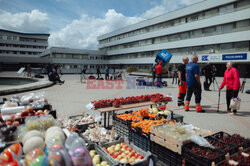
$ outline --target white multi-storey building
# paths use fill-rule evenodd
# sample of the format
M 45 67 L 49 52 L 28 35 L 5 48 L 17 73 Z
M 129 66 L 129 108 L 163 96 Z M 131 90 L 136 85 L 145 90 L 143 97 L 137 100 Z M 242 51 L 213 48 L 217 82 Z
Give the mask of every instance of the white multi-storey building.
M 190 56 L 195 53 L 199 56 L 199 63 L 204 63 L 209 62 L 216 63 L 217 68 L 221 69 L 225 66 L 221 64 L 230 60 L 241 63 L 238 67 L 240 71 L 245 71 L 250 70 L 249 64 L 250 60 L 250 54 L 249 50 L 250 44 L 250 0 L 206 0 L 175 11 L 170 12 L 123 28 L 97 37 L 99 42 L 98 47 L 101 51 L 105 51 L 108 57 L 110 65 L 121 65 L 125 68 L 131 65 L 135 65 L 142 69 L 149 69 L 154 62 L 156 55 L 160 50 L 165 49 L 174 54 L 170 62 L 171 63 L 181 63 L 183 55 Z

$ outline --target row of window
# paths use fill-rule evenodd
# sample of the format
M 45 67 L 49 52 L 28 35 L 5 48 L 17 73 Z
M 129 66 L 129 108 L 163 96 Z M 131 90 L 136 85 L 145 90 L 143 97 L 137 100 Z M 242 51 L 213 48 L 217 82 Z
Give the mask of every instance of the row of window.
M 213 45 L 209 45 L 192 47 L 188 47 L 172 49 L 167 49 L 168 51 L 174 55 L 188 55 L 196 53 L 197 54 L 206 54 L 221 53 L 234 52 L 238 52 L 249 51 L 250 49 L 250 42 L 248 41 L 243 41 L 245 42 L 226 43 Z M 126 54 L 119 55 L 109 56 L 109 60 L 124 59 L 144 58 L 149 57 L 155 57 L 157 53 L 161 51 L 162 50 L 155 50 L 157 51 L 152 51 L 136 53 Z
M 135 36 L 137 35 L 146 33 L 163 29 L 163 28 L 167 28 L 175 26 L 182 24 L 200 20 L 219 15 L 229 13 L 234 11 L 239 10 L 245 9 L 250 7 L 250 1 L 248 0 L 243 0 L 230 4 L 224 5 L 220 7 L 215 8 L 200 12 L 187 16 L 164 22 L 146 27 L 136 30 L 122 34 L 105 39 L 99 41 L 99 44 L 103 44 L 123 39 L 129 37 Z
M 24 48 L 39 49 L 45 49 L 48 47 L 44 46 L 40 46 L 26 45 L 11 44 L 0 43 L 0 47 L 4 47 L 17 48 Z
M 0 54 L 16 54 L 29 55 L 37 55 L 42 53 L 40 52 L 33 52 L 19 51 L 12 51 L 4 50 L 0 50 Z
M 32 42 L 43 43 L 47 43 L 47 40 L 41 39 L 26 38 L 17 36 L 13 36 L 2 34 L 0 34 L 0 40 L 10 40 L 17 41 Z
M 73 54 L 69 54 L 55 53 L 54 55 L 53 53 L 53 58 L 60 59 L 83 59 L 98 60 L 102 60 L 105 58 L 102 56 L 97 56 L 89 55 L 85 54 L 87 55 Z
M 137 41 L 134 42 L 117 45 L 104 48 L 101 48 L 102 51 L 112 51 L 129 48 L 135 47 L 139 47 L 147 45 L 163 43 L 176 41 L 188 39 L 203 37 L 217 35 L 247 30 L 250 30 L 250 21 L 249 19 L 247 20 L 239 21 L 231 23 L 220 25 L 190 31 L 175 34 L 167 35 L 159 37 Z

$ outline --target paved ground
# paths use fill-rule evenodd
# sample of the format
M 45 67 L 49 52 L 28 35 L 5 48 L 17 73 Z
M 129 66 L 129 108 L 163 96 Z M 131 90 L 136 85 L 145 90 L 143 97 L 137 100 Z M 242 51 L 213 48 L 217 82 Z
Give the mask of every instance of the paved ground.
M 175 113 L 184 115 L 184 122 L 193 124 L 198 126 L 202 128 L 209 129 L 215 132 L 218 131 L 224 131 L 232 134 L 234 133 L 238 133 L 249 138 L 250 138 L 250 95 L 244 93 L 240 93 L 240 98 L 242 99 L 241 108 L 238 112 L 237 116 L 225 113 L 226 108 L 225 91 L 222 91 L 221 98 L 220 109 L 220 113 L 216 112 L 217 108 L 218 96 L 218 90 L 213 91 L 203 91 L 202 94 L 202 101 L 201 103 L 206 110 L 206 113 L 200 114 L 195 112 L 195 108 L 192 108 L 190 112 L 185 112 L 183 107 L 177 107 L 177 94 L 178 90 L 177 85 L 172 85 L 170 79 L 166 79 L 170 86 L 160 89 L 126 89 L 127 83 L 125 82 L 121 85 L 122 89 L 116 89 L 118 82 L 115 83 L 114 89 L 87 89 L 86 83 L 80 84 L 80 75 L 63 75 L 61 79 L 66 80 L 64 85 L 56 85 L 48 88 L 37 90 L 31 92 L 45 91 L 48 97 L 49 101 L 57 111 L 60 118 L 71 115 L 75 115 L 87 110 L 84 106 L 91 101 L 100 99 L 120 97 L 133 96 L 144 94 L 162 93 L 166 95 L 170 93 L 173 97 L 174 101 L 168 104 L 168 108 L 173 110 Z M 245 89 L 250 89 L 250 79 L 248 79 Z M 220 84 L 223 78 L 217 78 L 218 83 Z M 28 92 L 16 94 L 19 96 L 21 96 L 28 93 Z M 191 105 L 194 105 L 194 98 L 192 98 Z M 9 97 L 13 95 L 9 95 L 4 97 Z M 210 87 L 213 90 L 213 86 Z

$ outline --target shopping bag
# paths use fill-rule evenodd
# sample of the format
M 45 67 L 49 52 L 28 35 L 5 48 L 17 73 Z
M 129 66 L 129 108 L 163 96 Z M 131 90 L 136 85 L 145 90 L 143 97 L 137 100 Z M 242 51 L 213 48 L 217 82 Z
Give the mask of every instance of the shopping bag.
M 239 98 L 232 98 L 230 102 L 230 108 L 234 110 L 239 110 L 240 108 L 241 99 Z

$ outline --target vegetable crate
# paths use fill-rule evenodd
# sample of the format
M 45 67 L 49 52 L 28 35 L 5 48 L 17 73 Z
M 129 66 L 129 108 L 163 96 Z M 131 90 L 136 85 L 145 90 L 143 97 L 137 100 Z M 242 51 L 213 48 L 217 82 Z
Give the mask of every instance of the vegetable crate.
M 116 114 L 114 114 L 113 117 L 113 126 L 115 130 L 115 131 L 119 136 L 128 137 L 129 137 L 129 133 L 131 122 L 128 122 L 116 117 Z
M 151 146 L 150 148 L 151 143 L 150 138 L 150 134 L 149 134 L 142 132 L 140 128 L 135 128 L 131 126 L 129 132 L 129 140 L 131 141 L 138 147 L 145 151 L 150 151 Z
M 248 139 L 246 139 L 242 137 L 237 137 L 236 135 L 232 135 L 232 136 L 227 133 L 221 131 L 221 132 L 216 133 L 213 135 L 211 136 L 215 138 L 216 138 L 221 141 L 227 144 L 235 144 L 239 147 L 244 147 L 242 148 L 246 149 L 250 147 L 250 140 Z
M 215 149 L 218 149 L 224 151 L 226 153 L 232 154 L 237 153 L 238 149 L 238 146 L 235 144 L 231 144 L 225 143 L 219 140 L 218 139 L 211 136 L 208 136 L 204 138 L 211 144 L 211 145 L 215 147 Z
M 100 146 L 103 152 L 113 160 L 116 161 L 102 148 L 107 148 L 113 145 L 119 144 L 123 142 L 124 142 L 131 148 L 144 157 L 144 158 L 140 160 L 142 161 L 138 161 L 130 164 L 128 163 L 119 163 L 120 166 L 148 166 L 150 162 L 152 166 L 155 166 L 156 162 L 156 157 L 152 155 L 152 153 L 148 151 L 149 152 L 146 152 L 136 146 L 127 139 L 121 138 L 119 140 L 108 143 L 100 143 Z
M 222 151 L 217 149 L 213 149 L 204 147 L 200 147 L 200 146 L 192 142 L 188 143 L 186 143 L 182 148 L 182 153 L 185 160 L 185 164 L 188 166 L 212 166 L 210 165 L 214 162 L 216 164 L 217 164 L 225 160 L 225 155 L 226 153 Z
M 111 166 L 117 166 L 120 164 L 116 161 L 112 160 L 112 158 L 105 154 L 101 149 L 101 147 L 100 147 L 96 144 L 90 144 L 87 146 L 87 150 L 90 152 L 91 150 L 95 150 L 97 152 L 95 153 L 101 156 L 101 161 L 107 161 L 107 163 Z
M 151 145 L 151 153 L 157 156 L 160 161 L 162 162 L 159 162 L 167 165 L 170 166 L 181 166 L 182 164 L 182 157 L 181 155 L 166 148 L 154 142 L 152 142 Z

